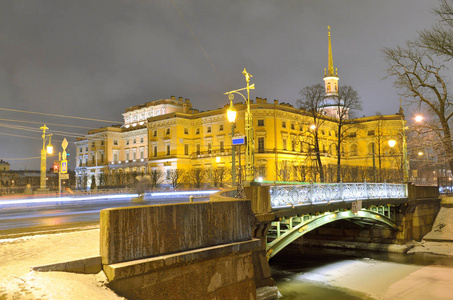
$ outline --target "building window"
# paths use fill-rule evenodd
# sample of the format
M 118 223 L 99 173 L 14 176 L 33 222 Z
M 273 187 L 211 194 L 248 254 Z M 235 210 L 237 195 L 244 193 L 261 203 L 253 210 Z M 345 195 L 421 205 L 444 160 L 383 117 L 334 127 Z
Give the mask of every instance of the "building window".
M 126 146 L 129 145 L 130 142 L 128 138 L 126 141 Z
M 118 144 L 118 140 L 114 140 L 113 143 L 113 145 L 117 146 Z
M 184 146 L 184 155 L 189 155 L 189 146 L 190 145 L 186 144 Z
M 166 155 L 170 155 L 171 151 L 170 153 L 170 144 L 167 144 L 166 147 Z
M 153 155 L 154 153 L 154 157 L 157 157 L 158 151 L 157 150 L 157 146 L 152 147 L 154 148 L 153 153 L 154 151 Z
M 211 153 L 212 149 L 212 144 L 210 143 L 207 144 L 208 152 L 209 153 Z
M 223 131 L 224 130 L 224 126 L 225 125 L 221 124 L 219 126 L 219 131 Z
M 135 137 L 133 140 L 133 144 L 136 144 L 137 142 Z
M 295 151 L 296 146 L 296 142 L 294 139 L 292 142 L 292 151 Z
M 135 148 L 132 152 L 132 158 L 135 162 L 136 158 L 136 150 Z
M 264 127 L 264 119 L 258 119 L 258 126 L 262 127 L 263 125 Z
M 264 165 L 259 165 L 258 168 L 258 176 L 262 177 L 263 179 L 266 175 L 266 165 L 262 164 Z
M 349 137 L 356 137 L 357 136 L 357 132 L 351 132 L 350 134 L 349 132 Z
M 166 131 L 166 135 L 170 135 L 170 128 L 167 128 Z
M 93 152 L 92 157 L 92 164 L 95 164 L 95 156 Z
M 197 155 L 200 155 L 201 151 L 201 146 L 202 145 L 198 144 L 196 146 L 197 151 L 196 149 Z
M 188 128 L 184 128 L 184 134 L 187 135 L 189 134 L 189 132 Z
M 282 140 L 283 146 L 283 150 L 287 150 L 287 140 L 285 139 Z
M 79 166 L 82 166 L 83 161 L 82 156 L 79 156 Z
M 140 143 L 143 143 L 144 142 L 144 138 L 142 137 L 140 137 Z
M 282 121 L 282 128 L 286 128 L 286 121 Z
M 130 155 L 128 154 L 130 154 L 129 150 L 126 150 L 125 152 L 126 160 L 129 160 L 130 159 Z
M 353 156 L 358 156 L 358 149 L 357 144 L 352 144 L 350 147 L 350 155 Z
M 157 137 L 157 130 L 154 130 L 153 133 L 153 137 Z
M 369 130 L 368 132 L 368 136 L 374 136 L 375 134 L 375 130 Z
M 80 147 L 79 150 L 80 153 L 84 152 L 83 151 L 82 147 Z
M 295 127 L 294 123 L 291 123 L 291 129 L 294 130 L 295 128 Z
M 102 139 L 101 143 L 102 147 L 104 145 L 104 141 Z
M 119 158 L 118 157 L 118 153 L 114 153 L 113 156 L 113 158 L 114 162 L 118 162 Z
M 375 154 L 375 145 L 372 141 L 372 143 L 368 144 L 368 154 L 371 155 Z
M 93 140 L 92 142 L 92 148 L 96 147 L 95 146 L 95 142 Z
M 101 163 L 104 163 L 104 153 L 99 154 L 101 155 L 101 159 L 100 157 Z
M 325 135 L 325 131 L 323 130 L 321 130 L 321 135 Z
M 211 133 L 211 126 L 208 126 L 207 129 L 207 133 Z
M 258 137 L 258 152 L 260 153 L 264 153 L 265 150 L 264 143 L 265 140 L 264 137 Z
M 219 142 L 220 146 L 220 151 L 223 152 L 224 152 L 224 141 L 221 141 Z
M 171 169 L 167 168 L 169 169 L 166 169 L 166 180 L 170 180 L 171 178 Z
M 86 153 L 88 150 L 88 146 L 86 146 Z
M 140 159 L 144 159 L 144 150 L 142 147 L 140 150 Z

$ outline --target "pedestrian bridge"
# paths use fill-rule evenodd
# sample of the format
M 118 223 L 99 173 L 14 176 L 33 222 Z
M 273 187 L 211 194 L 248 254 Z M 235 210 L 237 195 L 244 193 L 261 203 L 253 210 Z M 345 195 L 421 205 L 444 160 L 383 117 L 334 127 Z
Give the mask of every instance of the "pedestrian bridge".
M 395 218 L 395 204 L 407 202 L 407 185 L 403 184 L 375 183 L 365 183 L 315 184 L 283 186 L 276 185 L 270 187 L 270 199 L 272 210 L 278 219 L 272 222 L 266 238 L 266 249 L 268 260 L 291 243 L 312 230 L 332 222 L 343 220 L 348 220 L 362 227 L 370 225 L 388 227 L 394 230 L 399 230 Z M 368 209 L 362 209 L 363 205 Z

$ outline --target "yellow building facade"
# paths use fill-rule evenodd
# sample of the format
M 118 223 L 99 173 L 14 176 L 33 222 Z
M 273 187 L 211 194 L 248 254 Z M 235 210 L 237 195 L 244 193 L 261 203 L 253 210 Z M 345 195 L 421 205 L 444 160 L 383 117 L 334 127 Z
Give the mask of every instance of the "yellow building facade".
M 213 186 L 215 179 L 213 174 L 221 167 L 227 172 L 223 183 L 231 182 L 230 171 L 232 164 L 232 131 L 226 115 L 228 105 L 221 109 L 203 112 L 192 109 L 186 111 L 182 108 L 171 112 L 147 118 L 143 123 L 129 126 L 106 127 L 89 131 L 87 135 L 77 141 L 77 151 L 76 172 L 79 177 L 84 177 L 89 182 L 93 176 L 123 174 L 148 174 L 154 169 L 166 174 L 163 183 L 170 183 L 169 174 L 173 169 L 185 170 L 186 176 L 180 180 L 190 185 L 189 171 L 193 168 L 204 168 L 204 182 Z M 306 112 L 275 100 L 271 104 L 265 99 L 257 98 L 249 104 L 253 118 L 255 154 L 255 180 L 274 181 L 315 181 L 319 179 L 313 146 L 312 117 Z M 346 167 L 360 167 L 367 168 L 368 175 L 362 174 L 360 178 L 349 178 L 354 174 L 347 174 L 349 181 L 360 181 L 360 179 L 382 181 L 375 177 L 374 173 L 382 174 L 382 170 L 395 170 L 394 182 L 402 171 L 402 146 L 403 114 L 366 117 L 351 120 L 339 154 L 336 145 L 338 133 L 337 119 L 326 116 L 319 116 L 324 120 L 318 129 L 322 164 L 325 170 L 327 181 L 334 181 L 335 176 L 329 173 L 336 169 L 337 157 L 341 154 L 341 166 Z M 247 107 L 244 103 L 236 103 L 237 117 L 235 127 L 235 135 L 245 135 L 244 115 Z M 245 165 L 245 146 L 241 146 L 241 166 Z M 160 105 L 164 102 L 172 103 L 179 100 L 165 99 L 156 101 Z M 239 153 L 236 149 L 236 168 L 239 168 Z M 389 144 L 390 139 L 398 142 L 392 149 Z M 147 106 L 153 106 L 151 101 Z

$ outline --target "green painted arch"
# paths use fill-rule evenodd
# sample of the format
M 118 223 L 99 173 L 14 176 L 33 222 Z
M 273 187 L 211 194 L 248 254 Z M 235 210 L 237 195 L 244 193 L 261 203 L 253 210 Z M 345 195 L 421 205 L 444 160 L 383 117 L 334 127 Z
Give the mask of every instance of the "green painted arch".
M 271 258 L 288 245 L 305 234 L 313 230 L 326 224 L 340 220 L 349 219 L 368 219 L 378 223 L 384 224 L 394 230 L 398 230 L 398 225 L 391 219 L 375 212 L 363 210 L 354 213 L 349 210 L 347 211 L 326 213 L 316 218 L 311 219 L 296 226 L 291 230 L 282 235 L 278 238 L 267 244 L 266 249 L 268 259 Z

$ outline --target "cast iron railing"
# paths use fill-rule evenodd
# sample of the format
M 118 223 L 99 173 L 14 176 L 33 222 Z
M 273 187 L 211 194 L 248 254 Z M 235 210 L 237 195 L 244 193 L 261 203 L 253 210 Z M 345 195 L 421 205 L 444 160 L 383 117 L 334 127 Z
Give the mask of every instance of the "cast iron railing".
M 279 185 L 271 186 L 270 191 L 272 208 L 313 204 L 320 204 L 339 201 L 349 201 L 373 199 L 406 198 L 408 194 L 406 184 L 374 183 L 341 183 L 316 184 L 316 183 L 301 185 Z

